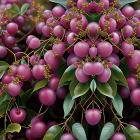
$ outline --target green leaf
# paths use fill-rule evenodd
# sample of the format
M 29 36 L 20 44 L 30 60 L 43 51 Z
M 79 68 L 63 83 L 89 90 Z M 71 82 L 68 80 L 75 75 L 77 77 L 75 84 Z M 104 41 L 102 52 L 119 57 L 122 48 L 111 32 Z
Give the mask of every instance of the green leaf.
M 74 75 L 75 77 L 75 72 L 76 68 L 72 65 L 68 67 L 63 74 L 60 80 L 58 88 L 61 87 L 62 84 L 67 81 L 71 81 L 73 77 Z
M 6 26 L 2 26 L 2 30 L 6 30 Z
M 91 94 L 89 90 L 87 93 L 81 96 L 81 101 L 86 100 L 88 99 Z
M 55 126 L 50 127 L 45 134 L 43 138 L 43 140 L 59 140 L 61 137 L 63 133 L 61 127 L 57 125 L 53 125 Z
M 51 106 L 49 106 L 48 111 L 51 116 L 54 117 L 53 107 Z
M 126 4 L 138 1 L 136 0 L 119 0 L 119 1 L 121 5 L 121 7 L 125 5 Z
M 21 60 L 21 64 L 27 64 L 25 60 Z
M 74 99 L 73 101 L 70 93 L 68 93 L 68 94 L 64 100 L 63 106 L 64 114 L 64 118 L 69 114 L 74 104 Z
M 139 133 L 140 131 L 133 125 L 128 125 L 124 128 L 132 135 L 134 133 Z
M 3 137 L 5 133 L 5 130 L 3 129 L 0 134 L 0 140 L 4 140 L 4 137 Z
M 1 70 L 3 71 L 0 71 L 0 80 L 2 78 L 5 72 L 5 70 Z
M 75 123 L 72 127 L 72 132 L 75 137 L 79 140 L 87 140 L 86 134 L 84 129 L 83 126 L 79 123 Z
M 65 81 L 62 85 L 61 83 L 61 87 L 66 85 L 70 85 L 71 81 Z
M 115 131 L 119 125 L 118 121 L 116 121 L 115 117 L 112 122 L 114 124 L 115 128 Z
M 9 100 L 5 100 L 7 101 L 3 101 L 0 105 L 0 115 L 2 115 L 6 110 L 8 106 L 9 102 Z
M 91 80 L 89 78 L 88 82 L 84 83 L 80 83 L 80 81 L 76 87 L 75 86 L 74 92 L 74 96 L 71 98 L 74 99 L 83 95 L 89 90 L 90 86 L 90 84 Z
M 114 65 L 110 68 L 111 70 L 111 74 L 122 83 L 122 84 L 128 88 L 128 85 L 125 77 L 123 73 L 120 68 L 115 65 Z
M 47 79 L 43 81 L 39 81 L 35 86 L 33 92 L 37 90 L 46 86 L 48 82 L 48 79 Z
M 133 109 L 132 117 L 134 117 L 139 111 L 138 106 L 135 106 Z
M 11 123 L 13 124 L 9 124 L 7 128 L 6 132 L 15 133 L 13 132 L 18 132 L 18 134 L 21 130 L 21 125 L 17 123 Z
M 98 24 L 100 17 L 101 19 L 102 14 L 100 14 L 94 17 L 92 22 L 97 22 Z
M 32 94 L 33 88 L 32 88 L 28 90 L 23 94 L 22 93 L 21 100 L 26 104 L 27 101 L 30 95 Z
M 92 92 L 95 92 L 96 88 L 96 83 L 94 79 L 93 79 L 90 84 L 90 88 Z
M 133 125 L 129 125 L 124 128 L 124 126 L 123 128 L 122 126 L 124 134 L 127 140 L 139 140 L 139 137 L 136 136 L 140 135 L 140 131 L 134 126 Z
M 95 80 L 97 85 L 97 89 L 98 89 L 100 93 L 113 99 L 114 99 L 113 95 L 113 91 L 111 87 L 107 82 L 103 83 L 100 83 L 96 77 L 94 78 Z
M 29 3 L 26 3 L 22 5 L 21 10 L 21 15 L 22 15 L 26 12 L 30 5 Z
M 96 95 L 98 97 L 99 100 L 103 100 L 106 101 L 106 96 L 101 93 L 97 90 Z M 95 100 L 96 100 L 96 99 Z M 97 102 L 97 101 L 96 101 Z
M 19 95 L 15 97 L 16 99 L 16 100 L 18 107 L 25 108 L 26 108 L 26 106 L 25 101 L 24 103 L 22 99 Z M 27 99 L 26 98 L 26 100 L 27 100 Z
M 7 94 L 6 93 L 2 93 L 0 96 L 0 103 L 1 103 Z
M 62 77 L 62 76 L 64 72 L 67 68 L 67 61 L 62 57 L 61 56 L 61 61 L 58 68 L 55 72 L 58 76 Z
M 117 92 L 117 85 L 113 78 L 112 74 L 110 78 L 107 82 L 111 87 L 113 91 L 112 95 L 114 98 Z
M 4 97 L 3 101 L 4 101 L 8 100 L 11 96 L 12 95 L 8 94 Z
M 86 15 L 84 15 L 88 21 L 88 23 L 93 22 L 97 22 L 98 24 L 100 17 L 101 19 L 102 14 L 100 14 L 96 16 L 94 16 L 94 13 L 93 15 L 94 17 L 93 17 L 89 15 L 84 14 Z
M 71 131 L 72 129 L 72 127 L 74 123 L 74 121 L 75 120 L 71 119 L 68 124 L 68 125 L 70 129 Z
M 20 11 L 19 7 L 15 4 L 14 3 L 10 9 L 7 9 L 9 13 L 10 12 L 12 15 L 13 16 L 14 16 L 20 13 Z
M 0 80 L 4 74 L 6 69 L 10 66 L 7 62 L 3 61 L 0 61 Z
M 70 84 L 69 89 L 71 96 L 72 98 L 74 95 L 74 90 L 77 85 L 79 82 L 74 74 L 74 77 Z
M 101 132 L 100 139 L 101 140 L 107 140 L 114 134 L 115 128 L 113 124 L 109 122 L 105 124 Z
M 21 88 L 19 95 L 20 97 L 24 94 L 24 90 L 22 89 Z
M 121 59 L 120 62 L 119 68 L 121 69 L 125 77 L 129 75 L 131 73 L 130 69 L 129 69 L 127 64 L 125 60 L 125 57 Z
M 132 136 L 134 139 L 135 140 L 139 140 L 140 138 L 140 133 L 133 133 Z
M 67 0 L 49 0 L 52 2 L 60 4 L 64 6 L 66 6 Z
M 30 109 L 27 108 L 25 109 L 26 115 L 25 121 L 28 126 L 31 122 L 31 119 L 36 116 L 37 116 L 37 113 L 34 111 Z
M 119 116 L 124 117 L 122 116 L 123 108 L 123 103 L 122 99 L 118 93 L 117 93 L 115 97 L 112 101 L 113 105 L 115 109 L 119 115 Z

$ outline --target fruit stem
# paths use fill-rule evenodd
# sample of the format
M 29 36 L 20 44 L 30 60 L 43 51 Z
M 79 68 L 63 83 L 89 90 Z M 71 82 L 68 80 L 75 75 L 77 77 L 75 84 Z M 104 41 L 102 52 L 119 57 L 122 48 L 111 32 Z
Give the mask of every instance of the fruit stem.
M 8 48 L 6 46 L 6 49 L 14 55 L 15 61 L 16 63 L 16 57 L 14 53 L 15 52 L 13 52 Z
M 39 113 L 39 115 L 42 109 L 43 105 L 43 104 L 42 104 L 40 108 Z
M 18 110 L 17 113 L 20 113 L 19 108 L 16 102 L 16 99 L 14 97 L 13 100 Z
M 28 35 L 32 33 L 36 26 L 36 24 L 26 35 L 17 41 L 15 42 L 18 43 L 24 40 Z
M 46 113 L 48 111 L 49 105 L 46 110 L 42 113 L 37 115 L 36 119 L 35 120 L 36 122 L 37 117 L 41 115 Z
M 6 110 L 6 115 L 7 115 L 9 119 L 11 124 L 12 124 L 11 118 L 10 117 L 7 112 Z

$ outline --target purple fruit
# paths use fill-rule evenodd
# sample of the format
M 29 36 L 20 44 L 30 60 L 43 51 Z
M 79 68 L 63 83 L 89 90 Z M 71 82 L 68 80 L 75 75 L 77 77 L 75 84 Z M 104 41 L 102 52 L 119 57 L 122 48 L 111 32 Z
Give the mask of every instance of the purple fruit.
M 97 51 L 98 53 L 101 57 L 105 57 L 109 56 L 112 52 L 113 50 L 112 46 L 109 42 L 105 41 L 103 41 L 99 43 L 97 47 Z
M 26 112 L 23 110 L 25 109 L 19 108 L 19 111 L 17 107 L 16 107 L 14 108 L 10 111 L 10 117 L 13 123 L 20 123 L 24 121 L 26 116 Z
M 112 140 L 126 140 L 126 138 L 124 134 L 123 133 L 119 133 L 117 132 L 113 134 L 113 136 L 109 139 Z
M 129 18 L 135 15 L 135 13 L 134 9 L 130 6 L 127 6 L 122 9 L 122 13 L 125 17 Z
M 93 68 L 94 66 L 93 72 L 95 75 L 99 75 L 103 72 L 104 68 L 103 64 L 100 62 L 94 62 L 93 66 L 94 64 Z
M 109 28 L 107 30 L 108 34 L 109 34 L 115 31 L 117 25 L 116 21 L 112 18 L 108 17 L 104 17 L 107 16 L 105 14 L 103 15 L 102 16 L 99 21 L 99 25 L 101 28 L 101 30 L 104 30 L 105 28 L 105 23 L 108 22 L 109 22 L 108 26 Z
M 61 78 L 57 76 L 58 77 L 54 77 L 49 80 L 49 84 L 51 89 L 56 90 L 58 88 L 59 82 Z
M 22 76 L 23 77 L 23 81 L 28 81 L 30 79 L 31 75 L 31 71 L 27 64 L 22 64 L 18 66 L 17 71 L 17 75 Z
M 135 89 L 137 85 L 137 81 L 136 78 L 128 76 L 126 78 L 128 85 L 129 89 L 131 90 Z
M 37 24 L 36 29 L 37 33 L 42 34 L 42 29 L 45 25 L 45 22 L 39 22 L 41 23 Z
M 12 76 L 8 74 L 5 74 L 2 78 L 2 84 L 8 84 L 12 82 L 15 78 L 15 76 Z
M 70 22 L 70 27 L 72 31 L 73 32 L 77 34 L 79 34 L 80 30 L 78 27 L 78 22 L 77 24 L 78 20 L 80 22 L 81 21 L 82 26 L 82 30 L 85 30 L 88 24 L 88 22 L 85 16 L 83 15 L 80 16 L 83 17 L 79 19 L 77 16 L 77 18 L 73 18 Z
M 64 87 L 61 87 L 56 90 L 56 94 L 60 99 L 64 99 L 66 96 L 66 91 Z
M 60 18 L 65 12 L 65 10 L 60 6 L 55 6 L 52 10 L 52 15 L 57 18 Z
M 123 86 L 121 89 L 121 90 L 120 94 L 123 99 L 125 99 L 129 97 L 130 93 L 130 89 L 128 89 L 128 88 Z
M 104 61 L 108 62 L 108 59 L 111 62 L 111 64 L 115 64 L 116 66 L 119 66 L 120 62 L 118 55 L 115 54 L 114 53 L 111 54 L 109 56 L 104 59 Z M 108 63 L 107 64 L 108 64 Z M 110 63 L 109 64 L 110 64 Z
M 30 58 L 30 62 L 32 66 L 35 66 L 36 65 L 39 58 L 39 57 L 33 54 Z
M 94 72 L 93 68 L 94 70 L 94 63 L 90 62 L 86 62 L 83 67 L 83 70 L 86 75 L 92 75 Z
M 62 57 L 63 56 L 66 49 L 65 43 L 61 41 L 57 44 L 54 44 L 52 48 L 53 52 L 56 52 L 57 54 L 56 58 L 57 57 Z
M 20 84 L 15 84 L 12 82 L 7 85 L 7 89 L 11 96 L 17 96 L 20 92 L 21 88 Z
M 0 46 L 0 58 L 4 58 L 7 54 L 7 50 L 5 46 Z M 0 44 L 1 44 L 1 43 L 0 42 Z
M 45 135 L 47 128 L 45 123 L 41 121 L 35 121 L 32 125 L 31 130 L 31 135 L 32 133 L 33 137 L 38 138 L 43 137 Z
M 31 128 L 27 128 L 25 132 L 26 137 L 30 140 L 36 140 L 35 136 L 34 138 L 31 132 Z
M 44 60 L 50 65 L 51 69 L 51 71 L 54 71 L 52 72 L 56 71 L 59 66 L 59 64 L 61 60 L 61 58 L 59 57 L 54 57 L 53 52 L 52 50 L 48 50 L 45 54 L 44 56 Z
M 64 28 L 60 25 L 56 25 L 58 26 L 55 26 L 53 31 L 54 31 L 55 36 L 59 38 L 62 38 L 64 34 Z
M 53 105 L 56 99 L 56 94 L 54 90 L 48 87 L 45 87 L 41 89 L 39 93 L 39 99 L 42 104 L 49 106 Z
M 89 46 L 86 42 L 82 41 L 79 41 L 79 42 L 75 44 L 74 49 L 75 54 L 80 57 L 86 57 L 88 54 L 89 50 Z
M 86 113 L 85 117 L 87 122 L 91 125 L 95 125 L 99 122 L 101 118 L 101 114 L 99 110 L 97 109 L 90 109 L 86 111 Z
M 6 26 L 6 29 L 10 35 L 15 35 L 17 33 L 18 29 L 18 25 L 15 23 L 12 22 L 10 23 Z
M 46 67 L 42 65 L 35 65 L 32 70 L 32 75 L 37 79 L 41 80 L 45 78 L 44 75 L 45 77 L 44 73 L 45 75 Z
M 36 38 L 34 35 L 29 35 L 26 40 L 26 44 L 29 45 L 29 44 L 31 40 L 31 39 Z
M 67 59 L 67 66 L 69 66 L 73 64 L 77 61 L 79 61 L 79 62 L 83 60 L 82 58 L 76 55 L 74 54 L 76 53 L 73 53 L 69 55 Z
M 89 28 L 89 30 L 90 34 L 88 35 L 92 36 L 96 36 L 97 34 L 97 30 L 99 26 L 99 24 L 95 22 L 90 22 L 87 27 Z
M 76 78 L 77 78 L 79 82 L 84 83 L 88 82 L 89 78 L 89 75 L 86 75 L 83 70 L 83 68 L 79 69 L 78 67 L 75 72 Z
M 76 139 L 72 133 L 64 133 L 61 137 L 61 139 L 59 140 L 76 140 Z
M 108 68 L 104 68 L 103 72 L 99 75 L 97 75 L 97 78 L 99 82 L 103 82 L 103 83 L 108 81 L 111 75 L 111 70 Z
M 140 87 L 136 87 L 138 88 L 133 89 L 130 94 L 130 98 L 133 104 L 136 105 L 140 105 Z
M 37 38 L 32 38 L 30 41 L 29 46 L 30 48 L 35 49 L 39 47 L 40 45 L 40 40 Z

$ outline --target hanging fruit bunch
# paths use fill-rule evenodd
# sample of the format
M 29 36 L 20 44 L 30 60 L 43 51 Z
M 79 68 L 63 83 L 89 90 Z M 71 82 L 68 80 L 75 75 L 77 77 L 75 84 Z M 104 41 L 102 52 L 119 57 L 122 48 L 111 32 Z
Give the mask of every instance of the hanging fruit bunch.
M 32 0 L 24 0 L 25 3 L 21 4 L 18 0 L 9 1 L 1 0 L 0 31 L 1 35 L 0 42 L 0 115 L 1 122 L 0 129 L 0 140 L 23 140 L 27 139 L 32 140 L 114 140 L 140 140 L 139 108 L 140 104 L 140 54 L 139 50 L 140 46 L 140 10 L 135 10 L 128 4 L 132 0 L 98 0 L 94 1 L 86 0 L 49 0 L 58 4 L 52 10 L 44 9 L 43 5 Z M 46 4 L 50 1 L 44 1 Z

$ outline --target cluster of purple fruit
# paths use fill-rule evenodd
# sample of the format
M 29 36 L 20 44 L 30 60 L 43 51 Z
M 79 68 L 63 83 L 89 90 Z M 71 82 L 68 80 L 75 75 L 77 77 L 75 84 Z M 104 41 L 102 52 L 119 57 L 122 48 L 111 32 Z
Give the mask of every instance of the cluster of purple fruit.
M 66 98 L 66 91 L 64 86 L 59 88 L 58 87 L 61 77 L 57 76 L 55 72 L 58 68 L 61 61 L 61 57 L 66 53 L 70 54 L 67 59 L 67 66 L 73 65 L 76 68 L 75 75 L 78 81 L 82 83 L 88 82 L 90 76 L 94 77 L 96 75 L 99 82 L 103 83 L 108 81 L 111 75 L 111 71 L 110 69 L 113 65 L 119 66 L 120 62 L 119 56 L 117 54 L 121 51 L 125 58 L 128 68 L 133 72 L 128 76 L 126 78 L 129 89 L 126 87 L 122 87 L 120 95 L 124 99 L 130 95 L 130 99 L 134 105 L 140 105 L 140 87 L 137 87 L 137 80 L 139 73 L 140 52 L 135 49 L 133 42 L 129 42 L 130 37 L 135 33 L 135 37 L 140 37 L 140 25 L 138 24 L 140 19 L 140 10 L 135 10 L 129 6 L 124 7 L 122 10 L 117 9 L 108 14 L 103 14 L 100 19 L 99 23 L 93 22 L 88 23 L 88 22 L 84 14 L 94 13 L 101 14 L 103 10 L 108 10 L 110 4 L 109 0 L 100 0 L 99 4 L 94 1 L 89 3 L 85 0 L 79 0 L 76 2 L 78 10 L 84 10 L 83 14 L 74 11 L 69 9 L 65 11 L 65 9 L 59 6 L 54 7 L 52 10 L 44 10 L 43 14 L 47 16 L 36 27 L 37 34 L 42 34 L 49 39 L 54 35 L 59 41 L 52 46 L 52 50 L 47 50 L 44 55 L 44 59 L 41 59 L 39 55 L 33 54 L 29 60 L 30 64 L 21 64 L 18 66 L 10 65 L 8 73 L 2 77 L 2 84 L 7 86 L 7 90 L 11 96 L 18 96 L 25 81 L 37 81 L 37 79 L 41 81 L 48 79 L 50 87 L 45 87 L 40 90 L 38 96 L 40 101 L 43 105 L 50 106 L 54 104 L 56 100 L 56 94 L 61 99 Z M 26 24 L 26 19 L 22 16 L 18 16 L 15 22 L 11 22 L 7 24 L 6 29 L 3 33 L 0 40 L 0 44 L 2 43 L 12 50 L 16 44 L 16 40 L 14 36 L 17 32 L 19 27 L 21 28 Z M 31 122 L 32 126 L 26 130 L 26 136 L 29 140 L 33 140 L 44 136 L 47 130 L 52 126 L 58 124 L 55 122 L 51 122 L 46 125 L 42 120 L 43 115 L 41 115 L 33 118 Z M 101 112 L 97 109 L 89 109 L 86 111 L 85 118 L 90 125 L 95 125 L 101 120 Z M 15 107 L 10 112 L 10 116 L 13 123 L 19 123 L 23 122 L 26 116 L 24 109 Z M 26 40 L 26 44 L 32 49 L 38 49 L 41 43 L 39 39 L 33 35 L 29 35 Z M 66 133 L 62 135 L 61 140 L 76 140 L 72 133 Z M 115 133 L 109 140 L 115 140 L 119 138 L 121 140 L 126 140 L 124 134 L 120 133 Z M 7 54 L 7 48 L 4 46 L 0 46 L 0 58 L 4 58 Z M 98 5 L 104 3 L 104 8 Z M 140 129 L 140 125 L 136 124 L 137 128 Z M 0 94 L 4 93 L 0 88 Z M 131 123 L 129 124 L 135 125 L 135 123 Z

